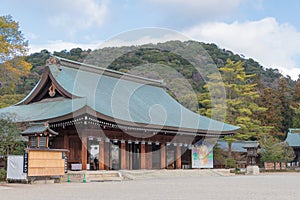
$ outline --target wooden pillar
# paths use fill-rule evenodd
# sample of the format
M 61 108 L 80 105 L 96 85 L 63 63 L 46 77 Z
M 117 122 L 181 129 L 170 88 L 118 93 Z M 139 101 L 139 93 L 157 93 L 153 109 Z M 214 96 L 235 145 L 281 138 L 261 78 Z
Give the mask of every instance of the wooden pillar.
M 70 140 L 68 135 L 69 134 L 65 133 L 64 138 L 64 149 L 66 149 L 70 150 L 69 144 L 69 140 Z M 66 151 L 66 155 L 69 159 L 70 157 L 70 151 L 68 151 L 67 153 Z
M 104 170 L 105 168 L 104 164 L 105 162 L 104 157 L 105 153 L 104 146 L 104 142 L 102 139 L 99 143 L 99 170 Z
M 143 143 L 141 143 L 141 148 L 140 157 L 141 165 L 141 169 L 146 169 L 146 159 L 145 144 Z
M 87 168 L 87 149 L 86 147 L 87 143 L 87 139 L 86 135 L 82 135 L 81 141 L 82 140 L 81 156 L 82 166 L 82 170 L 86 170 Z
M 64 136 L 64 149 L 69 149 L 69 137 L 66 133 Z
M 146 145 L 146 168 L 148 169 L 152 169 L 152 145 Z
M 166 148 L 165 144 L 161 144 L 161 149 L 160 147 L 161 155 L 161 169 L 165 169 L 166 167 Z
M 176 169 L 181 169 L 181 146 L 180 148 L 179 144 L 177 144 L 176 155 Z
M 130 149 L 130 144 L 127 143 L 126 148 L 126 169 L 130 169 L 130 158 L 131 160 L 130 155 L 130 151 L 129 153 Z
M 126 145 L 125 141 L 121 141 L 121 169 L 127 169 L 127 161 L 126 157 L 127 159 L 126 152 Z
M 106 142 L 105 140 L 104 147 L 104 168 L 105 170 L 109 170 L 110 166 L 110 142 Z

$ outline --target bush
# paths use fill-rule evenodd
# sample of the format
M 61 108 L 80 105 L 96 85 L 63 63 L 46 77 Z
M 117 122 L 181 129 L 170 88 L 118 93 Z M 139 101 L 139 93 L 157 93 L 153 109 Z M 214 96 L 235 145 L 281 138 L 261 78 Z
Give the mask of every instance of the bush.
M 236 161 L 232 158 L 227 158 L 225 161 L 225 167 L 228 168 L 236 168 Z
M 0 168 L 0 181 L 5 181 L 6 179 L 6 170 L 2 168 Z

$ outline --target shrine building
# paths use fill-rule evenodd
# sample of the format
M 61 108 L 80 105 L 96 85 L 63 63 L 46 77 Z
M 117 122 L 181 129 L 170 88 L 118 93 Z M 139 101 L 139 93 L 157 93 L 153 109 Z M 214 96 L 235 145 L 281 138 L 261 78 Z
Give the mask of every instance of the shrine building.
M 0 114 L 6 113 L 13 114 L 17 123 L 31 123 L 35 124 L 43 122 L 48 125 L 41 128 L 48 130 L 47 146 L 38 146 L 44 144 L 43 135 L 39 137 L 32 137 L 28 136 L 29 142 L 28 147 L 58 149 L 67 149 L 68 169 L 91 170 L 136 169 L 192 168 L 192 158 L 191 148 L 194 144 L 206 138 L 216 138 L 234 134 L 240 127 L 231 125 L 202 116 L 187 109 L 170 96 L 162 81 L 154 80 L 81 63 L 53 56 L 48 60 L 42 77 L 29 94 L 20 102 L 14 105 L 0 110 Z M 32 133 L 40 133 L 37 126 L 30 129 Z M 38 138 L 39 142 L 34 141 Z

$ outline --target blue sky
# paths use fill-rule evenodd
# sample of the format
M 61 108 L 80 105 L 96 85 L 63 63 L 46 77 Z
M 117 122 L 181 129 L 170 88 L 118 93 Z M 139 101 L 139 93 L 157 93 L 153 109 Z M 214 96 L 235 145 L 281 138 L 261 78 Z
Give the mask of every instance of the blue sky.
M 146 27 L 155 27 L 166 28 L 180 32 L 196 40 L 216 44 L 221 48 L 225 48 L 259 61 L 263 66 L 277 68 L 282 72 L 296 79 L 300 73 L 300 0 L 203 0 L 75 0 L 54 0 L 50 1 L 28 0 L 1 0 L 0 15 L 12 15 L 15 20 L 19 22 L 21 30 L 29 42 L 31 52 L 36 52 L 45 49 L 52 51 L 80 47 L 84 49 L 91 48 L 96 48 L 104 41 L 121 32 Z

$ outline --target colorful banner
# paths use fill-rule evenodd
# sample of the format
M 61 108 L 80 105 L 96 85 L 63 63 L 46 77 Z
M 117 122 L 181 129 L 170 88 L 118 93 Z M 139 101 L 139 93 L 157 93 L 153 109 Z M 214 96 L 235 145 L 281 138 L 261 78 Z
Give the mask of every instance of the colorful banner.
M 206 141 L 200 141 L 194 145 L 191 152 L 192 154 L 192 168 L 213 168 L 213 145 L 209 143 Z

